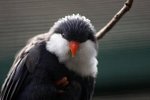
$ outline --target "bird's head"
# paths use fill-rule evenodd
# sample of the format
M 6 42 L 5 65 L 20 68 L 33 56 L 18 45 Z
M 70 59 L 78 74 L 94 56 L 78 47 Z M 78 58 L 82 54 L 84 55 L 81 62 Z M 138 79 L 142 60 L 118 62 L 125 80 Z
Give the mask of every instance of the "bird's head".
M 83 16 L 78 15 L 80 14 L 74 15 L 75 14 L 68 16 L 67 16 L 58 20 L 58 21 L 54 23 L 49 32 L 50 36 L 47 42 L 46 46 L 47 50 L 54 54 L 58 57 L 59 62 L 63 63 L 70 69 L 75 71 L 80 74 L 86 75 L 90 75 L 89 74 L 95 77 L 97 72 L 97 63 L 98 63 L 96 58 L 97 54 L 97 48 L 95 35 L 95 31 L 94 27 L 91 23 L 89 19 L 88 19 Z
M 78 15 L 80 14 L 74 15 L 75 14 L 68 16 L 67 16 L 58 20 L 58 21 L 54 23 L 54 24 L 51 28 L 49 32 L 51 33 L 51 35 L 47 43 L 47 47 L 49 51 L 55 54 L 59 57 L 62 62 L 70 57 L 76 57 L 76 56 L 80 50 L 81 52 L 82 46 L 83 45 L 84 47 L 84 45 L 87 41 L 92 43 L 87 44 L 90 48 L 90 44 L 94 44 L 93 46 L 95 46 L 96 42 L 96 40 L 94 36 L 95 32 L 95 30 L 89 19 L 88 19 L 83 16 Z M 86 47 L 84 52 L 86 52 L 86 49 L 89 49 L 87 48 Z M 94 48 L 96 47 L 92 47 Z

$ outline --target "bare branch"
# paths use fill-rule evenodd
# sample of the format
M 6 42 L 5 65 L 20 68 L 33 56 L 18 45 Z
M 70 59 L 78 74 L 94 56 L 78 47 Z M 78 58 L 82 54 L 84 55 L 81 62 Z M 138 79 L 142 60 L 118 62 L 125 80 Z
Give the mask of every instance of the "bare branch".
M 102 38 L 103 38 L 104 35 L 113 28 L 116 24 L 122 17 L 126 12 L 130 10 L 131 6 L 132 6 L 133 0 L 127 0 L 124 4 L 124 5 L 115 15 L 105 26 L 96 33 L 96 39 L 98 40 Z

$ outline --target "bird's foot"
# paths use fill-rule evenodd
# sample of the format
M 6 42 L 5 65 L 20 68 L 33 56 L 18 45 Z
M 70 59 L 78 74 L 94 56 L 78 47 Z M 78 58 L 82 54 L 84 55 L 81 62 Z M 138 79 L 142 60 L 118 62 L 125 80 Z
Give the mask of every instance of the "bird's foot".
M 62 87 L 62 88 L 67 86 L 69 83 L 68 78 L 65 76 L 63 77 L 59 80 L 58 80 L 55 82 L 57 86 Z

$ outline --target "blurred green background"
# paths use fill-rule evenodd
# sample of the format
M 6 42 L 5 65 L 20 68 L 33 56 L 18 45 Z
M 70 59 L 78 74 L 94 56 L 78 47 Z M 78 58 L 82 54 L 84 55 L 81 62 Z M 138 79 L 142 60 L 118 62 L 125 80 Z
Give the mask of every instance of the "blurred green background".
M 99 57 L 98 55 L 99 63 L 99 67 L 98 65 L 99 72 L 97 80 L 96 89 L 96 94 L 102 94 L 117 91 L 122 91 L 140 89 L 146 89 L 150 88 L 150 26 L 150 0 L 135 0 L 131 11 L 126 14 L 121 20 L 99 43 Z M 126 0 L 58 0 L 0 0 L 0 87 L 14 59 L 15 54 L 24 46 L 27 40 L 35 35 L 46 32 L 48 31 L 55 21 L 62 17 L 75 13 L 75 14 L 79 13 L 87 17 L 91 20 L 97 31 L 104 26 L 121 7 Z

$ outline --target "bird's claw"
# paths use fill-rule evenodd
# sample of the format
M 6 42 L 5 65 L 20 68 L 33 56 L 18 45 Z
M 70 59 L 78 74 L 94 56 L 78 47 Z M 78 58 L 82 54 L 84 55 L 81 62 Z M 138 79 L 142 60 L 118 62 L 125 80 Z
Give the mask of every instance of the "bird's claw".
M 56 81 L 56 85 L 62 87 L 66 87 L 69 83 L 68 78 L 66 76 L 62 78 L 61 79 Z

